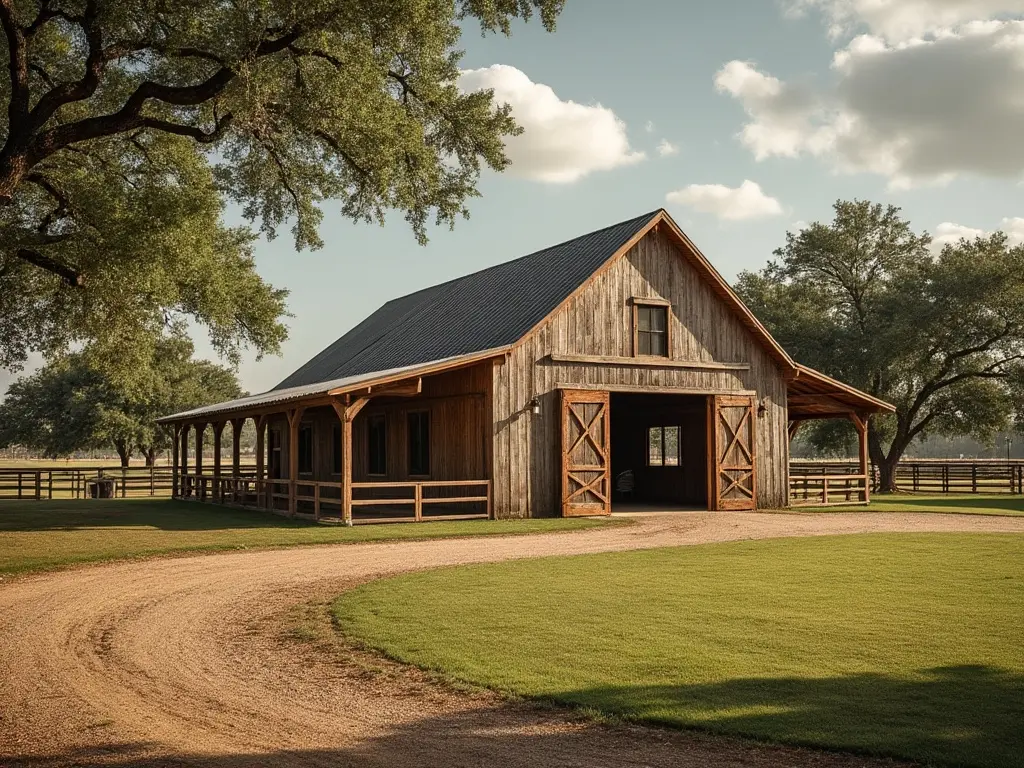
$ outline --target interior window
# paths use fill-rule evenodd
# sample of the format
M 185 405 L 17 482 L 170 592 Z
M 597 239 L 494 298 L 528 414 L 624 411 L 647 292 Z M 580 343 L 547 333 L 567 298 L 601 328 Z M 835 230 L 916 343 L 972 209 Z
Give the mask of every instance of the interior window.
M 681 457 L 680 434 L 680 426 L 655 426 L 648 429 L 648 466 L 679 466 Z
M 409 475 L 430 475 L 429 434 L 429 411 L 420 411 L 408 413 Z
M 384 414 L 370 415 L 368 422 L 368 475 L 387 475 L 386 431 L 386 418 Z
M 313 432 L 312 425 L 307 424 L 300 426 L 298 433 L 298 472 L 307 474 L 313 472 Z
M 663 306 L 650 306 L 638 305 L 636 311 L 636 321 L 637 355 L 668 356 L 668 308 Z

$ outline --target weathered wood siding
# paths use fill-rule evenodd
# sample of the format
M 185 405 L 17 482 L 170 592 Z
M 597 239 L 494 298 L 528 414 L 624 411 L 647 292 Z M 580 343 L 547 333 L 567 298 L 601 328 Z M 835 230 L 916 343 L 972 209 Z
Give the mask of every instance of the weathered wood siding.
M 430 414 L 430 474 L 417 479 L 446 480 L 468 480 L 487 479 L 491 451 L 490 426 L 491 363 L 482 364 L 424 378 L 421 395 L 413 397 L 383 397 L 379 400 L 373 400 L 360 411 L 353 424 L 353 482 L 399 482 L 411 479 L 408 469 L 408 413 L 427 410 Z M 301 424 L 313 426 L 313 473 L 300 473 L 300 479 L 340 482 L 340 474 L 334 470 L 334 459 L 340 439 L 340 422 L 332 407 L 309 408 L 303 415 Z M 386 420 L 387 472 L 384 476 L 368 474 L 368 428 L 370 416 L 384 414 Z M 282 415 L 267 420 L 269 428 L 278 430 L 282 437 L 282 475 L 288 477 L 288 420 Z
M 590 281 L 578 295 L 554 315 L 531 338 L 516 347 L 505 363 L 494 366 L 494 472 L 495 516 L 503 517 L 552 516 L 560 513 L 559 409 L 557 385 L 659 387 L 683 388 L 705 392 L 753 391 L 768 410 L 758 420 L 758 454 L 757 499 L 759 508 L 786 506 L 788 449 L 785 382 L 776 363 L 701 278 L 666 237 L 653 231 L 621 258 Z M 675 360 L 749 363 L 748 371 L 718 371 L 552 362 L 551 353 L 624 357 L 633 355 L 633 298 L 663 299 L 670 302 L 670 358 Z M 541 403 L 541 415 L 531 415 L 526 405 L 536 396 Z

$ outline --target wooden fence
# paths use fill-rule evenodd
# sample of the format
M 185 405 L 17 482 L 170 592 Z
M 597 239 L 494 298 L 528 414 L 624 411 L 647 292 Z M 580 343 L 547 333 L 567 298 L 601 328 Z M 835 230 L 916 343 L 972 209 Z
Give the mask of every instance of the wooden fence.
M 896 474 L 896 482 L 900 490 L 920 493 L 943 494 L 999 493 L 1024 494 L 1024 460 L 969 460 L 918 459 L 899 462 Z M 854 476 L 860 469 L 853 461 L 814 461 L 794 460 L 790 467 L 791 498 L 798 502 L 806 498 L 813 501 L 821 499 L 822 479 L 836 476 Z M 837 477 L 830 484 L 830 493 L 840 493 L 844 490 Z M 872 466 L 872 488 L 877 484 L 877 470 Z
M 61 467 L 48 468 L 0 468 L 0 499 L 78 499 L 89 498 L 91 494 L 90 485 L 99 479 L 113 481 L 113 495 L 117 498 L 152 497 L 171 497 L 173 480 L 172 469 L 166 466 L 117 468 L 103 467 Z M 241 467 L 242 471 L 255 473 L 255 467 Z

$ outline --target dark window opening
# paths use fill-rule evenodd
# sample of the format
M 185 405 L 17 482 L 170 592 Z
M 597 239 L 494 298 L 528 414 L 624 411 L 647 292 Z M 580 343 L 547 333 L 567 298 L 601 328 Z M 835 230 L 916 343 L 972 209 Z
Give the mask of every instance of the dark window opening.
M 648 429 L 648 466 L 680 466 L 680 426 L 655 426 Z
M 332 428 L 332 473 L 340 475 L 342 470 L 341 435 L 341 424 L 334 424 Z
M 298 469 L 299 473 L 309 474 L 313 472 L 313 430 L 311 425 L 303 425 L 299 427 L 298 436 Z
M 369 417 L 368 428 L 368 475 L 387 475 L 386 418 L 384 414 L 377 414 Z
M 430 431 L 429 412 L 425 411 L 408 413 L 409 475 L 430 475 Z
M 638 355 L 661 356 L 668 356 L 668 314 L 667 307 L 657 306 L 645 306 L 641 305 L 636 308 L 637 328 L 637 351 Z
M 281 457 L 282 453 L 281 436 L 279 430 L 275 429 L 268 430 L 269 456 L 269 475 L 270 479 L 281 479 L 282 475 L 282 462 Z

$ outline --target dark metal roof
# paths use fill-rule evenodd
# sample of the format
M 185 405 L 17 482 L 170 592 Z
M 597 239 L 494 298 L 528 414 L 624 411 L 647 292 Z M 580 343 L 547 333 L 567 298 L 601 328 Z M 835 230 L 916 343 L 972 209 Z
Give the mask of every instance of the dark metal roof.
M 298 387 L 365 373 L 408 366 L 510 345 L 518 340 L 556 308 L 660 212 L 655 211 L 502 264 L 389 301 L 281 382 L 275 389 Z

